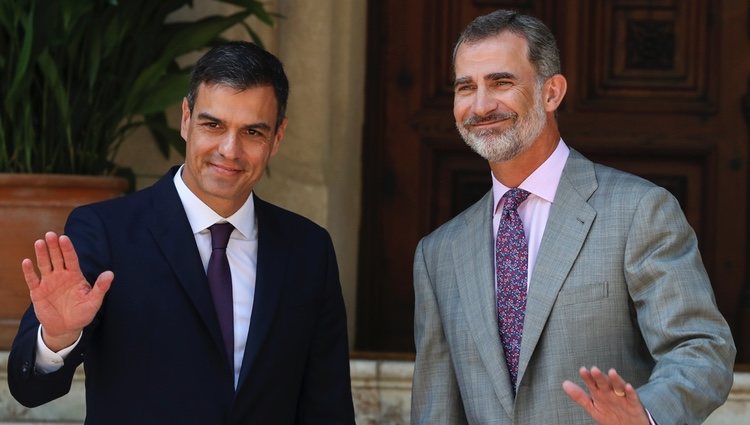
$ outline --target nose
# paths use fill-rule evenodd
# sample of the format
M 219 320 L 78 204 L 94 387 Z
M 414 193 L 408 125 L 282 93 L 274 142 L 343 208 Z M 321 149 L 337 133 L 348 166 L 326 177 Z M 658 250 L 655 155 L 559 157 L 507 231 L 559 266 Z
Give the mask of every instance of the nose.
M 474 115 L 479 116 L 485 116 L 494 111 L 498 108 L 498 103 L 496 99 L 492 96 L 490 92 L 483 87 L 477 89 L 476 93 L 472 107 Z
M 231 159 L 235 159 L 238 155 L 239 143 L 238 136 L 233 132 L 228 132 L 221 139 L 217 147 L 219 154 L 226 158 Z

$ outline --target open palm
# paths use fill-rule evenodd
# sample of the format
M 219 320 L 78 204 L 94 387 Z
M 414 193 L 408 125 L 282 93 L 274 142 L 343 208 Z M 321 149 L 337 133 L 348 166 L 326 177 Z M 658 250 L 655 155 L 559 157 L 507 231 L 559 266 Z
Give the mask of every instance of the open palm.
M 53 232 L 47 232 L 43 240 L 37 240 L 34 246 L 39 274 L 35 271 L 33 262 L 29 259 L 23 259 L 22 268 L 37 318 L 42 325 L 44 340 L 50 349 L 57 350 L 65 347 L 75 342 L 83 328 L 91 322 L 102 305 L 103 299 L 111 284 L 114 276 L 111 271 L 103 272 L 92 286 L 87 282 L 80 269 L 77 255 L 70 239 L 65 236 L 59 236 Z

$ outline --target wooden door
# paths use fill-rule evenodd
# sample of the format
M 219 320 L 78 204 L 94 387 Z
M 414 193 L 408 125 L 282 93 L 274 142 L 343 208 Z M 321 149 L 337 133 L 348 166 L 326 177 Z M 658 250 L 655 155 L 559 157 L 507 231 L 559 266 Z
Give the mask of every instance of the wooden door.
M 698 237 L 703 258 L 712 280 L 719 306 L 732 327 L 740 351 L 737 361 L 750 362 L 750 285 L 748 275 L 748 126 L 750 122 L 750 12 L 747 0 L 575 0 L 565 1 L 543 0 L 386 0 L 369 2 L 367 105 L 363 158 L 364 186 L 356 349 L 371 351 L 413 352 L 412 319 L 413 314 L 412 259 L 418 240 L 480 198 L 491 187 L 488 164 L 464 145 L 456 131 L 452 114 L 452 46 L 460 32 L 473 17 L 500 8 L 513 8 L 542 18 L 556 35 L 569 90 L 558 116 L 564 141 L 594 160 L 643 176 L 669 189 L 679 200 Z

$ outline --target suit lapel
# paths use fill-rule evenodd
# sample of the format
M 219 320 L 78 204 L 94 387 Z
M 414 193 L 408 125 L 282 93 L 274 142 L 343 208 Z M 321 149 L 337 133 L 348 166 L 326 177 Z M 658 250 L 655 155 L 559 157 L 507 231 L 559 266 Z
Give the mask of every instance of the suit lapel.
M 456 280 L 462 305 L 479 353 L 492 382 L 496 394 L 506 412 L 512 417 L 514 399 L 498 331 L 494 286 L 494 268 L 493 263 L 494 253 L 492 239 L 492 209 L 493 197 L 491 191 L 467 213 L 464 227 L 453 242 L 452 254 L 455 266 Z
M 597 184 L 593 164 L 572 149 L 565 166 L 547 222 L 529 287 L 519 363 L 519 374 L 518 378 L 520 382 L 532 356 L 561 287 L 581 249 L 596 215 L 595 210 L 586 202 L 597 188 Z
M 173 183 L 174 176 L 178 168 L 174 167 L 152 187 L 152 203 L 153 211 L 147 224 L 149 230 L 152 234 L 155 242 L 193 304 L 215 343 L 217 349 L 224 353 L 224 347 L 219 325 L 208 286 L 207 279 L 191 228 L 183 207 Z
M 291 242 L 283 227 L 272 210 L 272 206 L 255 196 L 254 201 L 258 227 L 258 246 L 256 280 L 252 315 L 238 385 L 238 391 L 246 380 L 275 316 L 290 260 L 285 256 L 290 250 L 286 245 Z

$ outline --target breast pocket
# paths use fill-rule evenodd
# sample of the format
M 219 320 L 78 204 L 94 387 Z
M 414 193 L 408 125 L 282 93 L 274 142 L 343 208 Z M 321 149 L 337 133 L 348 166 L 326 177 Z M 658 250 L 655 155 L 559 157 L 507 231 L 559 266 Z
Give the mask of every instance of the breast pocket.
M 565 287 L 559 292 L 556 304 L 561 305 L 567 305 L 592 302 L 607 298 L 608 294 L 608 282 L 606 281 L 590 284 L 573 286 L 569 287 Z

